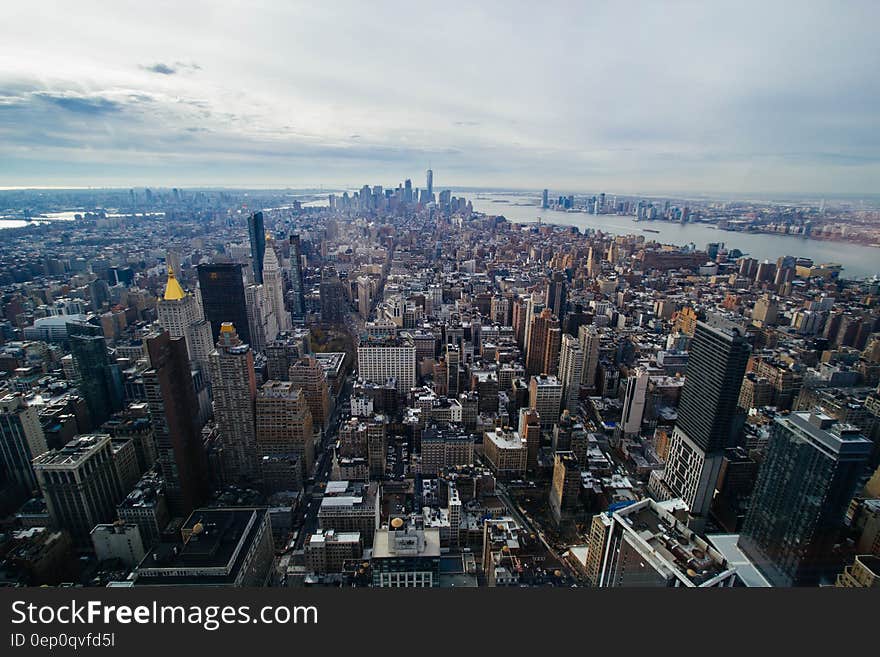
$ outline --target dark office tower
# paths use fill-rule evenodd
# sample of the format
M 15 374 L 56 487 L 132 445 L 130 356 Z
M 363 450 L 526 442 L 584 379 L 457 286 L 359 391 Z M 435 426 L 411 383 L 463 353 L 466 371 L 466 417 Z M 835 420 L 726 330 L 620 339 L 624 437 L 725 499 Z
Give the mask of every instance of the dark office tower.
M 122 389 L 121 376 L 116 365 L 110 362 L 104 337 L 100 327 L 86 322 L 69 322 L 66 327 L 72 356 L 79 378 L 77 385 L 87 404 L 92 428 L 98 427 L 109 419 L 113 412 L 120 410 L 122 406 Z
M 37 490 L 37 482 L 32 465 L 32 459 L 49 450 L 41 424 L 37 409 L 28 405 L 22 392 L 0 396 L 0 513 L 6 514 L 14 510 Z
M 263 216 L 263 212 L 259 211 L 250 215 L 248 219 L 248 229 L 251 249 L 252 265 L 256 284 L 263 284 L 263 262 L 265 254 L 265 230 Z
M 548 189 L 544 189 L 542 193 L 542 203 L 541 208 L 545 209 L 549 208 L 548 191 Z
M 241 264 L 237 263 L 215 263 L 198 265 L 199 284 L 205 318 L 211 323 L 212 337 L 214 344 L 219 339 L 221 326 L 226 321 L 234 324 L 242 341 L 249 344 L 251 340 L 244 287 L 242 277 Z
M 165 483 L 165 494 L 170 514 L 175 517 L 186 517 L 205 501 L 207 490 L 207 463 L 201 440 L 201 428 L 197 425 L 198 404 L 191 374 L 185 338 L 172 338 L 166 331 L 147 337 L 147 346 L 151 368 L 142 374 L 154 435 L 157 457 Z
M 290 275 L 292 291 L 291 313 L 293 317 L 299 319 L 304 318 L 305 314 L 305 305 L 303 281 L 302 268 L 302 256 L 300 239 L 298 235 L 292 234 L 289 239 L 290 243 L 290 256 L 291 270 Z
M 336 323 L 342 322 L 347 311 L 347 301 L 343 285 L 335 271 L 331 270 L 322 273 L 322 278 L 319 289 L 321 314 L 321 322 Z
M 709 510 L 726 448 L 732 446 L 742 425 L 737 409 L 738 397 L 750 351 L 744 327 L 711 315 L 706 322 L 698 322 L 690 350 L 685 382 L 678 409 L 678 418 L 670 442 L 665 471 L 652 474 L 649 490 L 659 499 L 681 498 L 689 505 L 694 528 L 701 531 Z
M 404 195 L 403 199 L 406 204 L 411 204 L 413 200 L 413 195 L 412 182 L 410 179 L 406 179 L 404 185 Z
M 426 172 L 426 189 L 429 201 L 432 200 L 433 194 L 433 171 L 429 168 Z
M 696 445 L 704 451 L 711 452 L 730 446 L 730 432 L 736 410 L 739 392 L 750 352 L 750 347 L 743 327 L 710 316 L 707 322 L 699 322 L 690 349 L 685 383 L 678 410 L 677 428 L 681 428 Z
M 545 297 L 545 306 L 549 308 L 558 318 L 562 318 L 565 313 L 567 302 L 567 280 L 565 276 L 562 272 L 554 272 L 548 285 Z
M 854 426 L 835 424 L 832 418 L 818 412 L 797 412 L 777 417 L 772 427 L 766 456 L 761 466 L 738 545 L 774 586 L 816 586 L 824 576 L 838 571 L 842 565 L 834 560 L 834 548 L 844 523 L 846 512 L 871 450 L 871 442 L 861 436 Z

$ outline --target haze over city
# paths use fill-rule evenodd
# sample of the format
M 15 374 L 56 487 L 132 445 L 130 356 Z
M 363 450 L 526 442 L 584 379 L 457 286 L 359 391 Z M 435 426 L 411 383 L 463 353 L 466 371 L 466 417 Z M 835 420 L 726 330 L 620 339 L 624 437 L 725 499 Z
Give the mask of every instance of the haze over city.
M 479 6 L 341 3 L 288 6 L 271 3 L 78 3 L 72 17 L 62 3 L 9 2 L 0 43 L 0 185 L 5 187 L 196 186 L 349 186 L 430 167 L 444 172 L 443 185 L 610 190 L 616 193 L 731 193 L 861 194 L 875 192 L 880 177 L 876 72 L 880 57 L 876 3 L 805 2 L 790 6 L 747 1 L 724 7 L 694 2 L 614 6 L 603 3 L 483 3 Z

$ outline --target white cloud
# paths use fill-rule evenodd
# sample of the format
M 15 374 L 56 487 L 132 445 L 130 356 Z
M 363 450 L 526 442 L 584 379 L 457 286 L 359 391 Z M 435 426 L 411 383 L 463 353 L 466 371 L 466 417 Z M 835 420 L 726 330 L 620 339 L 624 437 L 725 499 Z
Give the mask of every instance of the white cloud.
M 144 3 L 91 1 L 56 4 L 54 11 L 22 1 L 6 18 L 6 36 L 0 43 L 0 174 L 11 184 L 350 184 L 416 175 L 429 159 L 443 184 L 616 189 L 620 191 L 872 191 L 880 169 L 877 68 L 880 63 L 880 44 L 872 33 L 880 8 L 870 2 L 739 3 L 723 8 L 707 3 L 506 2 L 461 4 L 359 3 L 290 4 L 279 2 Z

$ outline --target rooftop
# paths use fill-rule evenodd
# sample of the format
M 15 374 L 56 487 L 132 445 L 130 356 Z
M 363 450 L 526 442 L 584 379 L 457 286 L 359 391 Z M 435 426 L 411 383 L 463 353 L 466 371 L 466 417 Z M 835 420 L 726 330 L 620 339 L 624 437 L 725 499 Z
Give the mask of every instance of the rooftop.
M 89 434 L 76 437 L 59 450 L 52 450 L 34 459 L 34 466 L 40 468 L 72 468 L 77 467 L 110 440 L 109 434 Z
M 489 440 L 501 449 L 521 449 L 525 448 L 526 443 L 525 439 L 521 438 L 518 432 L 510 429 L 506 430 L 499 427 L 492 431 L 485 432 L 484 436 L 485 440 Z
M 258 532 L 266 510 L 255 508 L 202 508 L 193 512 L 185 522 L 180 531 L 185 540 L 181 543 L 162 543 L 149 552 L 138 567 L 138 584 L 155 585 L 185 584 L 192 583 L 215 585 L 232 584 L 248 553 L 248 548 Z
M 681 500 L 671 500 L 660 503 L 647 499 L 618 510 L 613 514 L 617 521 L 623 524 L 626 530 L 634 534 L 645 549 L 658 561 L 662 568 L 688 586 L 704 586 L 730 574 L 733 570 L 722 555 L 687 527 L 675 514 L 687 511 L 687 505 Z

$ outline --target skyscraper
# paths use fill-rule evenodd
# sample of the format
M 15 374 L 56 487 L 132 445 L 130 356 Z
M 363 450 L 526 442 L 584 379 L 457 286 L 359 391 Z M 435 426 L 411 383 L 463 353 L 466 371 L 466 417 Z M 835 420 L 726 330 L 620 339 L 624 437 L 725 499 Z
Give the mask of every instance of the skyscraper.
M 121 376 L 115 364 L 111 364 L 103 334 L 100 327 L 87 322 L 67 322 L 67 329 L 71 352 L 79 378 L 77 385 L 85 400 L 88 407 L 92 427 L 98 427 L 109 419 L 112 413 L 122 408 L 122 395 Z
M 290 490 L 294 488 L 293 481 L 303 481 L 311 472 L 314 462 L 314 446 L 312 417 L 304 393 L 292 382 L 268 381 L 259 390 L 256 402 L 256 443 L 261 465 L 261 476 L 266 491 Z M 284 473 L 279 466 L 279 459 L 292 456 L 299 471 L 295 473 Z
M 531 375 L 544 374 L 555 374 L 558 368 L 559 356 L 562 335 L 559 321 L 549 308 L 545 308 L 540 314 L 533 319 L 531 328 L 526 356 L 526 373 Z
M 10 506 L 9 511 L 13 509 L 36 490 L 37 482 L 31 460 L 49 450 L 36 408 L 29 407 L 21 393 L 4 395 L 0 400 L 0 494 L 4 500 L 0 507 Z
M 215 349 L 209 357 L 215 416 L 224 448 L 224 469 L 233 480 L 256 481 L 259 476 L 258 452 L 256 442 L 256 422 L 255 418 L 256 384 L 253 353 L 249 345 L 241 341 L 233 324 L 227 322 L 222 325 L 219 339 Z
M 678 409 L 678 418 L 670 441 L 668 457 L 665 470 L 652 472 L 649 488 L 652 494 L 660 499 L 681 498 L 689 505 L 695 529 L 701 530 L 708 514 L 726 447 L 733 446 L 741 426 L 738 415 L 737 401 L 750 351 L 744 328 L 717 316 L 710 316 L 706 322 L 698 322 L 691 348 L 686 373 L 686 379 Z
M 185 292 L 176 278 L 175 271 L 169 263 L 168 270 L 168 279 L 163 297 L 157 301 L 157 311 L 159 323 L 172 337 L 183 337 L 191 360 L 207 371 L 208 355 L 212 349 L 211 327 L 205 318 L 194 296 Z
M 529 407 L 538 413 L 542 430 L 550 430 L 559 419 L 561 407 L 563 386 L 555 375 L 539 375 L 531 377 L 529 385 Z
M 557 451 L 554 456 L 554 465 L 549 495 L 549 504 L 553 518 L 557 525 L 561 524 L 564 516 L 569 512 L 577 507 L 579 492 L 581 488 L 581 475 L 579 463 L 573 452 L 567 451 Z
M 531 335 L 535 317 L 539 316 L 544 308 L 543 301 L 543 295 L 537 292 L 534 292 L 525 298 L 524 305 L 524 314 L 525 312 L 523 347 L 527 356 L 530 343 Z
M 649 377 L 647 369 L 643 367 L 636 367 L 630 374 L 628 378 L 620 426 L 623 435 L 637 435 L 640 430 L 645 407 Z
M 198 265 L 199 284 L 204 315 L 211 325 L 213 344 L 219 340 L 222 323 L 229 322 L 235 326 L 242 341 L 250 345 L 251 339 L 248 321 L 245 293 L 240 263 L 214 263 Z
M 539 414 L 535 409 L 526 407 L 519 410 L 518 435 L 525 440 L 527 448 L 527 455 L 526 466 L 528 471 L 534 471 L 537 467 L 541 441 L 541 424 Z
M 273 243 L 270 239 L 265 255 L 263 265 L 263 284 L 268 302 L 274 315 L 277 326 L 277 330 L 283 332 L 292 330 L 291 314 L 286 311 L 284 301 L 284 288 L 281 271 Z M 267 342 L 273 341 L 276 336 L 267 336 Z
M 583 378 L 584 360 L 584 353 L 578 340 L 570 335 L 563 333 L 562 337 L 558 373 L 558 377 L 563 386 L 563 407 L 573 412 L 577 411 L 581 382 Z
M 399 336 L 363 340 L 357 348 L 359 376 L 365 380 L 384 385 L 390 378 L 394 379 L 397 391 L 402 394 L 408 394 L 411 388 L 415 386 L 416 380 L 416 346 L 410 333 L 403 333 Z
M 260 352 L 264 351 L 267 344 L 275 340 L 278 334 L 278 329 L 276 316 L 265 286 L 253 284 L 245 287 L 245 296 L 250 336 L 252 341 L 251 346 L 255 351 Z
M 426 188 L 428 199 L 429 201 L 433 200 L 433 171 L 429 168 L 426 172 Z
M 289 378 L 294 388 L 302 390 L 311 413 L 314 427 L 318 429 L 325 428 L 330 418 L 330 403 L 329 388 L 324 370 L 318 359 L 313 356 L 306 356 L 295 363 L 290 367 Z
M 358 311 L 362 320 L 368 320 L 372 309 L 372 290 L 373 288 L 371 280 L 368 276 L 359 276 L 357 279 L 357 289 Z
M 61 449 L 46 452 L 35 459 L 33 465 L 54 526 L 68 530 L 80 549 L 91 548 L 90 533 L 95 525 L 112 521 L 116 516 L 116 505 L 124 495 L 113 459 L 110 436 L 106 434 L 94 434 L 77 436 Z
M 583 379 L 583 383 L 586 388 L 590 390 L 595 390 L 596 386 L 596 375 L 599 359 L 600 336 L 598 330 L 593 326 L 585 325 L 578 328 L 578 337 L 584 356 Z
M 460 391 L 461 367 L 461 353 L 459 347 L 454 344 L 447 344 L 445 351 L 445 358 L 447 378 L 446 383 L 446 394 L 456 398 Z
M 254 274 L 254 279 L 257 284 L 263 284 L 263 264 L 266 245 L 265 240 L 265 230 L 262 210 L 251 214 L 248 218 L 248 229 L 250 242 L 252 263 Z
M 567 307 L 567 280 L 565 274 L 558 271 L 553 273 L 548 285 L 545 297 L 545 306 L 551 310 L 554 315 L 561 319 L 564 315 Z
M 834 558 L 834 548 L 842 528 L 847 509 L 871 451 L 872 443 L 860 435 L 857 428 L 847 425 L 836 424 L 832 418 L 816 411 L 777 416 L 774 421 L 765 459 L 761 466 L 738 545 L 775 586 L 817 585 L 823 575 L 831 575 L 841 568 Z
M 549 208 L 549 204 L 548 195 L 549 194 L 548 189 L 544 188 L 542 194 L 542 201 L 541 206 L 544 210 L 545 209 Z
M 319 289 L 321 312 L 321 322 L 336 323 L 343 321 L 347 308 L 347 302 L 344 287 L 335 271 L 331 269 L 323 271 Z
M 302 259 L 301 244 L 299 236 L 295 234 L 291 234 L 289 238 L 290 248 L 290 268 L 291 292 L 291 313 L 294 318 L 300 319 L 305 316 L 305 308 L 304 289 L 302 269 Z
M 181 337 L 172 338 L 167 331 L 146 338 L 151 368 L 143 373 L 144 384 L 154 435 L 157 457 L 164 479 L 165 495 L 170 514 L 174 517 L 187 517 L 192 510 L 204 502 L 207 491 L 207 464 L 197 420 L 198 404 L 191 374 L 185 340 Z
M 601 257 L 591 245 L 588 252 L 587 265 L 588 273 L 590 277 L 596 277 L 601 271 Z

